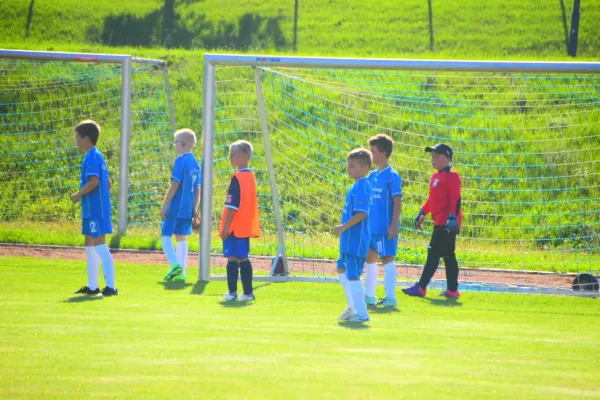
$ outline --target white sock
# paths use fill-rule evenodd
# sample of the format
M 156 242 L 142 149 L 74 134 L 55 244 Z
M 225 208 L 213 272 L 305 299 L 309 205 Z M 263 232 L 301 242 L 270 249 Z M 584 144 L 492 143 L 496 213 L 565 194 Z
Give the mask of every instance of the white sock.
M 359 318 L 368 318 L 367 307 L 365 299 L 365 293 L 364 288 L 360 280 L 350 281 L 350 285 L 354 302 L 355 309 Z
M 348 308 L 353 309 L 354 309 L 354 302 L 350 286 L 350 282 L 347 278 L 346 273 L 340 273 L 339 276 L 339 280 L 342 286 L 347 300 Z
M 384 272 L 384 279 L 385 297 L 396 299 L 396 293 L 397 273 L 395 263 L 396 262 L 392 261 L 383 266 Z
M 376 288 L 378 276 L 377 262 L 373 263 L 365 263 L 366 270 L 365 283 L 365 288 L 366 296 L 371 297 L 376 297 Z
M 171 266 L 178 264 L 178 261 L 174 245 L 170 236 L 162 236 L 161 239 L 162 247 L 168 261 Z
M 84 249 L 86 253 L 87 266 L 88 280 L 88 287 L 92 290 L 96 290 L 98 287 L 100 259 L 93 246 L 85 246 Z
M 116 289 L 115 284 L 115 272 L 114 261 L 109 249 L 106 244 L 102 244 L 95 247 L 96 252 L 99 256 L 102 262 L 102 267 L 107 287 L 114 289 Z
M 185 241 L 177 241 L 177 246 L 176 251 L 178 263 L 182 268 L 183 272 L 183 275 L 186 275 L 187 267 L 188 248 L 188 244 L 187 240 L 183 240 Z

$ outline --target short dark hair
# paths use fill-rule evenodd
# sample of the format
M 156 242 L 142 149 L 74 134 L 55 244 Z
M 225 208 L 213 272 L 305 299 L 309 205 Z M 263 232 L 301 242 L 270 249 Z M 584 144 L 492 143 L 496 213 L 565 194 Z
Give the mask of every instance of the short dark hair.
M 348 155 L 348 160 L 355 160 L 359 162 L 362 166 L 367 166 L 370 168 L 372 164 L 372 156 L 370 151 L 366 149 L 360 148 L 359 148 L 352 150 Z
M 96 145 L 101 131 L 100 125 L 92 120 L 84 120 L 78 124 L 75 128 L 75 132 L 82 138 L 89 137 L 92 144 Z
M 369 143 L 370 146 L 376 146 L 380 152 L 386 152 L 388 159 L 391 155 L 393 150 L 394 144 L 393 140 L 390 136 L 383 134 L 379 134 L 370 138 Z

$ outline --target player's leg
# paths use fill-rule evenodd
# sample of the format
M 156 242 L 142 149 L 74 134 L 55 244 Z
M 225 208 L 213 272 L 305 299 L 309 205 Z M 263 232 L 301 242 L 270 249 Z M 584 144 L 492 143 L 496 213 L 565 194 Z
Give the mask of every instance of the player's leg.
M 111 233 L 112 233 L 112 225 L 110 220 L 106 219 L 107 220 L 100 220 L 96 221 L 97 225 L 97 232 L 92 231 L 92 235 L 96 252 L 101 259 L 103 272 L 105 278 L 106 286 L 101 292 L 104 297 L 113 296 L 118 294 L 115 283 L 115 269 L 113 257 L 105 241 L 105 235 Z
M 368 305 L 375 305 L 377 301 L 376 298 L 376 288 L 378 276 L 377 261 L 379 251 L 377 246 L 381 246 L 382 235 L 372 235 L 369 249 L 365 265 L 366 272 L 365 277 L 365 300 Z
M 176 253 L 177 263 L 180 267 L 180 268 L 173 278 L 174 280 L 185 281 L 187 277 L 187 267 L 188 247 L 187 236 L 191 235 L 192 231 L 192 219 L 177 219 L 174 232 L 176 237 L 177 246 L 176 247 Z
M 236 250 L 235 253 L 238 258 L 240 270 L 240 274 L 243 290 L 243 294 L 237 299 L 241 301 L 250 301 L 255 300 L 255 296 L 253 292 L 253 271 L 251 262 L 249 258 L 250 244 L 250 238 L 235 238 L 235 246 Z
M 354 302 L 350 285 L 350 282 L 347 277 L 345 259 L 345 255 L 341 255 L 337 262 L 337 270 L 339 277 L 340 285 L 341 283 L 347 302 L 347 307 L 339 318 L 339 320 L 348 320 L 356 316 L 356 312 L 354 308 Z
M 234 255 L 235 251 L 235 245 L 233 242 L 234 235 L 230 235 L 227 240 L 223 241 L 223 253 L 226 258 L 227 256 L 227 263 L 226 268 L 228 288 L 228 293 L 221 300 L 227 301 L 231 301 L 237 299 L 237 284 L 239 273 L 239 262 L 238 258 Z
M 182 269 L 178 263 L 176 251 L 172 241 L 172 236 L 175 232 L 177 219 L 167 217 L 162 221 L 161 232 L 161 242 L 164 253 L 170 266 L 169 270 L 163 279 L 169 281 L 181 273 Z
M 449 298 L 457 298 L 461 295 L 458 290 L 458 282 L 459 268 L 455 253 L 456 233 L 445 232 L 446 234 L 445 247 L 443 250 L 443 258 L 446 269 L 447 289 L 440 294 Z
M 86 234 L 89 230 L 89 222 L 83 219 L 82 228 L 82 232 L 84 235 L 84 250 L 86 254 L 88 284 L 73 293 L 78 294 L 95 295 L 100 293 L 100 290 L 98 286 L 99 272 L 100 260 L 98 255 L 95 250 L 93 239 L 90 235 Z
M 350 322 L 366 322 L 370 320 L 367 309 L 367 305 L 365 299 L 365 290 L 360 279 L 365 261 L 363 257 L 346 256 L 346 272 L 349 281 L 355 308 L 356 316 L 348 320 Z
M 397 252 L 398 238 L 396 237 L 392 239 L 385 238 L 384 242 L 383 251 L 379 254 L 382 260 L 384 275 L 385 298 L 377 304 L 389 307 L 395 307 L 397 304 L 396 296 L 397 276 L 395 261 L 395 257 Z
M 439 265 L 440 255 L 439 251 L 441 243 L 443 239 L 442 234 L 444 227 L 439 226 L 434 228 L 428 250 L 428 256 L 419 282 L 413 286 L 407 289 L 403 289 L 404 293 L 411 296 L 417 296 L 422 297 L 426 295 L 426 289 L 437 269 Z

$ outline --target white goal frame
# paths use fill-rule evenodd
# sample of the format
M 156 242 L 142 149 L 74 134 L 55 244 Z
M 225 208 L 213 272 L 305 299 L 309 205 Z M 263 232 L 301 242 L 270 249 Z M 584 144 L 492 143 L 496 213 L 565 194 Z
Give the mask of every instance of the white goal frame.
M 222 54 L 204 54 L 203 104 L 202 124 L 203 128 L 202 215 L 199 256 L 199 280 L 207 282 L 210 278 L 210 251 L 211 245 L 213 177 L 213 155 L 215 120 L 216 72 L 217 66 L 247 66 L 255 69 L 255 80 L 258 106 L 269 176 L 275 221 L 279 243 L 279 251 L 274 263 L 281 257 L 284 267 L 284 275 L 288 274 L 285 239 L 279 206 L 279 201 L 272 162 L 268 128 L 260 75 L 258 67 L 285 67 L 308 68 L 389 70 L 422 71 L 500 72 L 543 73 L 589 73 L 600 74 L 600 62 L 553 62 L 531 61 L 484 61 L 384 59 L 310 57 Z M 266 280 L 282 280 L 282 277 L 274 277 L 271 271 Z
M 121 90 L 120 129 L 120 158 L 117 231 L 119 235 L 125 234 L 127 227 L 127 212 L 129 185 L 129 147 L 131 123 L 131 96 L 132 74 L 132 63 L 136 63 L 154 65 L 162 69 L 164 76 L 169 106 L 172 131 L 176 131 L 176 122 L 167 66 L 165 62 L 161 60 L 138 58 L 129 55 L 59 52 L 12 50 L 0 49 L 0 58 L 43 61 L 51 61 L 120 64 L 122 68 Z

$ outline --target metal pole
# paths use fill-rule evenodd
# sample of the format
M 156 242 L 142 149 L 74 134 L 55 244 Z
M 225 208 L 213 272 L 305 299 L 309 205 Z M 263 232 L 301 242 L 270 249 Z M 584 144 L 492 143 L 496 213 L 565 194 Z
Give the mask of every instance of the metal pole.
M 578 41 L 579 24 L 580 16 L 580 0 L 574 0 L 573 10 L 572 15 L 570 36 L 568 50 L 570 56 L 575 57 L 577 53 Z
M 260 72 L 258 68 L 254 68 L 254 71 L 259 112 L 266 157 L 268 167 L 269 177 L 273 207 L 276 226 L 280 247 L 279 246 L 284 268 L 284 275 L 288 275 L 288 265 L 286 253 L 285 237 L 281 217 L 278 193 L 277 189 L 271 149 L 268 132 L 268 126 L 265 107 L 261 81 Z
M 129 150 L 130 128 L 131 90 L 132 62 L 131 57 L 126 57 L 122 63 L 121 103 L 120 146 L 120 163 L 119 184 L 118 207 L 118 227 L 117 231 L 119 235 L 123 235 L 126 231 L 128 214 L 127 213 L 129 186 Z
M 293 35 L 293 52 L 297 51 L 297 40 L 298 20 L 299 0 L 295 0 L 294 13 Z
M 165 84 L 168 100 L 170 115 L 171 127 L 173 133 L 177 130 L 177 126 L 172 95 L 171 85 L 170 84 L 168 71 L 168 67 L 166 65 L 162 67 L 164 75 L 165 80 Z
M 465 71 L 480 72 L 484 71 L 495 72 L 521 72 L 532 73 L 536 72 L 555 73 L 600 73 L 600 62 L 574 62 L 512 61 L 478 61 L 442 60 L 377 59 L 284 56 L 204 54 L 205 60 L 213 65 L 276 67 L 325 68 L 390 70 Z
M 433 19 L 433 15 L 432 0 L 428 0 L 428 8 L 429 28 L 430 39 L 429 43 L 430 51 L 434 51 L 434 36 Z
M 213 185 L 212 185 L 213 161 L 214 121 L 216 81 L 216 70 L 214 65 L 205 60 L 204 65 L 203 110 L 203 126 L 202 130 L 203 134 L 202 185 L 202 217 L 200 235 L 199 276 L 199 281 L 208 281 L 210 277 L 210 261 L 212 217 L 212 199 Z
M 79 53 L 57 52 L 36 51 L 10 50 L 0 49 L 0 58 L 27 59 L 34 60 L 57 61 L 71 61 L 88 62 L 111 63 L 123 63 L 125 59 L 130 57 L 126 55 L 104 54 L 91 54 Z
M 126 57 L 123 61 L 121 75 L 121 154 L 119 174 L 119 219 L 117 223 L 117 233 L 122 236 L 127 229 L 127 201 L 129 197 L 129 134 L 131 115 L 131 57 Z

